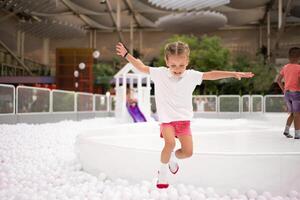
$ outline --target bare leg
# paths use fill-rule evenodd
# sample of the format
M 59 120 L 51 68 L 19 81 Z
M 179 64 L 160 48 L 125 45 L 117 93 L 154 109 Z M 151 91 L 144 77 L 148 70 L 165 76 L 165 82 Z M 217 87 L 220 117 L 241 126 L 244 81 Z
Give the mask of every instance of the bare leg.
M 289 131 L 290 127 L 294 120 L 294 116 L 293 113 L 290 113 L 286 123 L 286 126 L 283 134 L 288 138 L 292 138 L 293 137 L 290 133 Z
M 293 112 L 294 120 L 294 124 L 295 130 L 299 130 L 300 128 L 300 120 L 299 122 L 300 118 L 300 113 L 296 112 L 294 114 Z
M 181 148 L 177 150 L 176 150 L 175 154 L 177 158 L 182 159 L 187 158 L 192 156 L 193 152 L 193 143 L 192 136 L 190 135 L 186 135 L 182 136 L 179 136 L 178 138 L 181 144 Z
M 165 143 L 164 147 L 161 153 L 161 162 L 167 164 L 169 162 L 171 154 L 174 149 L 176 144 L 175 141 L 175 137 L 174 128 L 171 126 L 167 126 L 163 128 L 162 133 Z
M 291 126 L 291 125 L 294 120 L 293 112 L 292 114 L 291 112 L 287 120 L 286 125 Z
M 299 139 L 300 137 L 300 132 L 299 134 L 300 128 L 300 114 L 299 112 L 295 112 L 294 114 L 293 112 L 294 118 L 295 133 L 295 139 Z
M 161 153 L 161 166 L 158 175 L 157 188 L 161 189 L 164 188 L 168 188 L 169 184 L 168 183 L 168 176 L 167 172 L 168 168 L 168 163 L 170 159 L 171 154 L 175 147 L 176 143 L 175 144 L 175 139 L 174 128 L 171 126 L 166 126 L 162 128 L 162 133 L 165 143 L 164 147 Z

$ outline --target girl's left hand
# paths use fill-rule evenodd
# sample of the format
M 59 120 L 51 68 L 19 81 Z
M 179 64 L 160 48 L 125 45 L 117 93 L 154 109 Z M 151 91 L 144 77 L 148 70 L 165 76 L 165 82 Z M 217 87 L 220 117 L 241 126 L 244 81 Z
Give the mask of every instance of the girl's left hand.
M 255 75 L 251 72 L 235 72 L 234 77 L 239 80 L 241 80 L 241 78 L 251 78 Z

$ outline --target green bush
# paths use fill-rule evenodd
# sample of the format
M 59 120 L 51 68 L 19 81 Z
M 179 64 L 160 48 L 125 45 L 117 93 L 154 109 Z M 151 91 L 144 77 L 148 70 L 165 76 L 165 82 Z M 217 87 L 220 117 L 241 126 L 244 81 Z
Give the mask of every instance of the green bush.
M 234 71 L 250 71 L 254 73 L 255 77 L 251 79 L 247 79 L 237 80 L 233 78 L 214 81 L 204 81 L 201 90 L 201 94 L 214 94 L 218 95 L 223 94 L 256 94 L 264 94 L 269 90 L 276 74 L 275 68 L 271 65 L 264 64 L 263 56 L 259 55 L 251 61 L 247 55 L 238 55 L 233 59 L 231 61 L 230 51 L 221 45 L 221 39 L 215 36 L 210 37 L 208 36 L 204 36 L 200 38 L 194 36 L 180 35 L 175 35 L 165 42 L 167 43 L 177 41 L 182 41 L 188 44 L 191 50 L 189 68 L 204 72 L 215 70 Z M 164 55 L 164 47 L 162 47 L 160 51 L 160 56 L 154 63 L 155 66 L 165 66 Z M 200 92 L 196 90 L 194 94 L 199 94 Z

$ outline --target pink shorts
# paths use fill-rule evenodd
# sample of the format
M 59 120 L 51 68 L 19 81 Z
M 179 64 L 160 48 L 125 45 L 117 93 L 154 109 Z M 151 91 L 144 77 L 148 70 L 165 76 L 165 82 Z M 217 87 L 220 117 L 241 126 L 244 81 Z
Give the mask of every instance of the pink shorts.
M 190 122 L 191 121 L 171 121 L 173 122 L 165 123 L 160 124 L 160 137 L 163 138 L 162 131 L 163 128 L 169 126 L 173 127 L 175 132 L 175 137 L 186 135 L 191 135 Z

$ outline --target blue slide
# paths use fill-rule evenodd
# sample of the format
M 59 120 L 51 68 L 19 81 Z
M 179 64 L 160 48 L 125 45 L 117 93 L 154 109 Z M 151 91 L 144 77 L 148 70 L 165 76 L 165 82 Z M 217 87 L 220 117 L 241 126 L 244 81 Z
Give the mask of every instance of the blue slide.
M 128 104 L 126 105 L 127 107 L 127 109 L 129 113 L 133 119 L 135 123 L 138 122 L 145 122 L 147 121 L 145 117 L 141 111 L 140 110 L 137 104 L 133 106 Z

